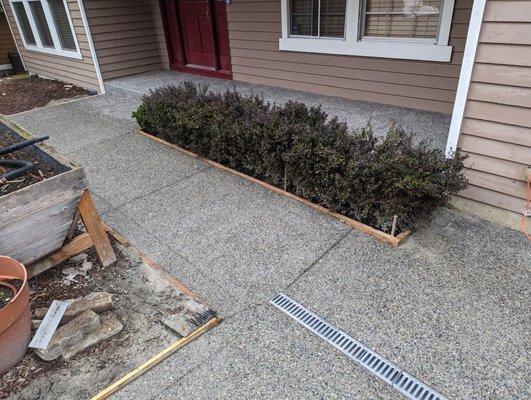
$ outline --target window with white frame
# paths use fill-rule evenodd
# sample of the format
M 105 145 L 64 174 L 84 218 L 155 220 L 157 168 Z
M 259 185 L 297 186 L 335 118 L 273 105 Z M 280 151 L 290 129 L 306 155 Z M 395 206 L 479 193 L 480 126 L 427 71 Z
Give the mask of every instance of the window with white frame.
M 345 54 L 377 57 L 441 61 L 450 61 L 452 48 L 448 43 L 454 0 L 282 0 L 282 37 L 280 41 L 280 49 L 285 50 L 334 54 Z
M 66 0 L 10 0 L 17 25 L 21 34 L 25 48 L 36 51 L 74 58 L 81 59 L 81 55 L 70 16 Z

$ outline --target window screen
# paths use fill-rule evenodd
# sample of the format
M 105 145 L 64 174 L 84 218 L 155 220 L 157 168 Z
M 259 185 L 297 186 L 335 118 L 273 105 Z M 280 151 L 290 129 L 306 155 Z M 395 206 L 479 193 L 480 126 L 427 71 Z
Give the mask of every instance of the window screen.
M 53 16 L 57 31 L 61 44 L 62 48 L 66 50 L 76 50 L 76 46 L 75 42 L 70 25 L 67 12 L 63 0 L 49 0 L 50 8 Z
M 415 38 L 430 38 L 435 39 L 437 36 L 439 19 L 442 0 L 366 0 L 365 7 L 365 14 L 364 35 L 374 37 L 392 37 Z
M 23 3 L 13 3 L 14 10 L 22 32 L 24 39 L 27 44 L 35 45 L 36 43 L 35 38 L 32 31 Z
M 291 35 L 326 37 L 336 37 L 340 38 L 344 37 L 345 18 L 346 6 L 346 0 L 291 0 L 291 12 L 290 31 Z
M 48 47 L 54 47 L 53 41 L 43 8 L 43 7 L 40 1 L 31 1 L 29 3 L 38 32 L 40 38 L 43 46 Z

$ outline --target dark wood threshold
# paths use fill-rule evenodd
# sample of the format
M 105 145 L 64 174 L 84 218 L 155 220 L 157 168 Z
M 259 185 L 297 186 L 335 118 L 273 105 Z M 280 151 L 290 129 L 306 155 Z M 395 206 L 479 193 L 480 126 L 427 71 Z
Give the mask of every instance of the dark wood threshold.
M 193 74 L 197 75 L 213 77 L 218 78 L 232 80 L 232 72 L 225 70 L 213 70 L 202 68 L 196 68 L 189 66 L 185 66 L 172 64 L 170 67 L 171 70 Z

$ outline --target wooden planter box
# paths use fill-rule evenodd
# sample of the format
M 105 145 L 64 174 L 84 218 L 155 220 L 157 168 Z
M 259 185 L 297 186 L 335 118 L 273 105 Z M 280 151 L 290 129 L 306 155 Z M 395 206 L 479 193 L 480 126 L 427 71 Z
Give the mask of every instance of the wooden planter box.
M 412 231 L 408 229 L 395 236 L 382 231 L 343 215 L 332 211 L 318 204 L 314 203 L 294 194 L 284 190 L 236 170 L 230 168 L 175 145 L 139 129 L 139 133 L 157 142 L 161 143 L 189 156 L 199 159 L 215 168 L 225 171 L 259 185 L 275 193 L 299 202 L 315 210 L 338 220 L 352 228 L 374 237 L 380 241 L 389 245 L 397 247 L 409 236 L 411 235 Z
M 54 167 L 59 174 L 51 178 L 0 197 L 0 254 L 9 256 L 27 265 L 61 248 L 74 221 L 78 222 L 76 214 L 81 197 L 88 187 L 88 183 L 84 170 L 57 153 L 46 145 L 40 144 L 26 148 L 46 163 Z M 0 128 L 4 132 L 11 134 L 14 138 L 29 139 L 31 135 L 0 116 Z

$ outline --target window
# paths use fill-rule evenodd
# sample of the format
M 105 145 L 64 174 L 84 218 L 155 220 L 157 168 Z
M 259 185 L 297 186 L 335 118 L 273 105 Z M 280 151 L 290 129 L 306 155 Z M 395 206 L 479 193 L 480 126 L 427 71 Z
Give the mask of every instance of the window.
M 439 61 L 450 61 L 452 47 L 448 45 L 449 34 L 454 4 L 454 0 L 282 0 L 282 37 L 279 42 L 280 50 L 392 58 Z
M 68 13 L 65 7 L 63 0 L 49 0 L 49 3 L 54 20 L 55 26 L 57 30 L 61 44 L 62 48 L 66 50 L 76 50 L 76 44 L 71 27 L 69 18 Z
M 366 0 L 365 5 L 364 36 L 371 37 L 425 38 L 430 38 L 435 40 L 437 35 L 440 12 L 441 0 Z
M 72 23 L 67 6 L 66 0 L 11 0 L 11 3 L 17 24 L 19 29 L 22 34 L 24 45 L 27 49 L 74 58 L 81 59 L 81 54 L 74 33 Z
M 344 33 L 346 4 L 346 0 L 291 0 L 291 35 L 325 37 L 344 38 Z

